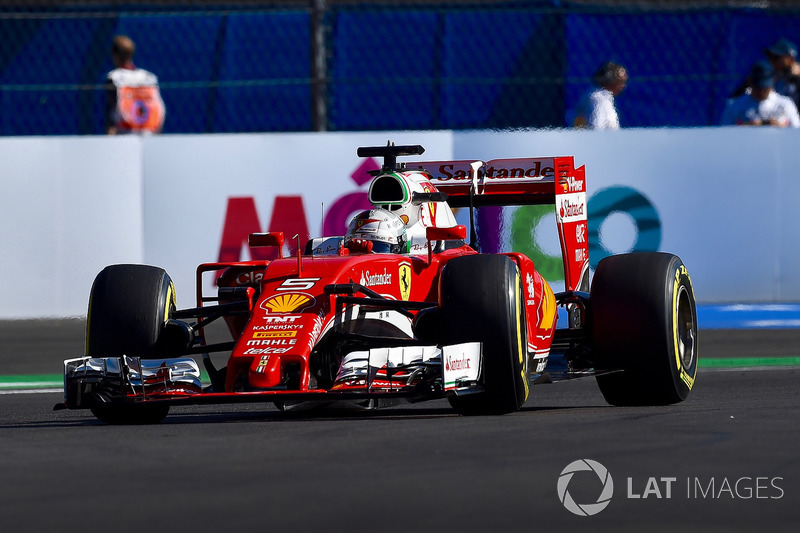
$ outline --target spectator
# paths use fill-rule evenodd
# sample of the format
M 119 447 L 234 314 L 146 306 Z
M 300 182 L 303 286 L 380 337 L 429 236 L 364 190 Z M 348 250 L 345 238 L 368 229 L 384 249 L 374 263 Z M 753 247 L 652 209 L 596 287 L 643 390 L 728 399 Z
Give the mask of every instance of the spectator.
M 618 113 L 615 106 L 615 97 L 619 95 L 626 86 L 628 79 L 627 70 L 623 66 L 613 62 L 607 62 L 600 67 L 593 77 L 596 87 L 584 95 L 570 117 L 569 124 L 577 128 L 602 129 L 619 129 L 620 125 Z
M 800 64 L 797 60 L 798 51 L 796 46 L 789 40 L 782 38 L 770 47 L 762 50 L 774 69 L 775 84 L 774 89 L 777 93 L 791 98 L 796 107 L 800 108 Z M 750 82 L 748 77 L 734 89 L 731 95 L 732 99 L 747 93 L 750 87 Z
M 128 36 L 116 35 L 112 43 L 111 54 L 115 69 L 108 73 L 106 84 L 106 133 L 110 135 L 135 132 L 148 132 L 157 133 L 162 130 L 166 110 L 159 90 L 157 77 L 149 71 L 137 68 L 133 62 L 135 44 Z
M 775 71 L 775 86 L 774 88 L 777 93 L 791 98 L 797 108 L 800 104 L 800 64 L 797 60 L 798 51 L 796 46 L 789 40 L 782 38 L 769 48 L 765 49 L 764 51 Z
M 762 60 L 754 64 L 749 76 L 750 88 L 747 93 L 729 101 L 723 114 L 721 125 L 761 125 L 783 127 L 800 127 L 800 118 L 797 107 L 791 99 L 775 92 L 774 70 L 769 62 Z

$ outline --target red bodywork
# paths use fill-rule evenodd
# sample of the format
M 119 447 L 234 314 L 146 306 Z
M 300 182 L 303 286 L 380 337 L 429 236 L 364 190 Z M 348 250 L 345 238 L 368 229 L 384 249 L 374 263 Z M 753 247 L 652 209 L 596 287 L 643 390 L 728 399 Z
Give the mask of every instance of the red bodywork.
M 316 386 L 310 372 L 310 359 L 319 341 L 337 320 L 336 295 L 324 292 L 327 285 L 359 283 L 390 300 L 437 304 L 439 275 L 448 261 L 454 257 L 478 253 L 467 245 L 435 254 L 415 255 L 350 254 L 344 249 L 337 255 L 289 257 L 268 261 L 203 264 L 198 269 L 198 307 L 219 299 L 202 295 L 204 273 L 224 271 L 217 282 L 220 287 L 251 287 L 254 295 L 250 314 L 226 317 L 228 328 L 236 342 L 226 368 L 225 393 L 235 393 L 243 388 L 276 395 L 301 391 L 325 392 Z M 479 183 L 473 199 L 481 205 L 554 204 L 565 266 L 565 287 L 567 291 L 584 290 L 588 285 L 588 244 L 586 240 L 585 176 L 583 167 L 574 169 L 572 157 L 496 160 L 480 164 L 484 171 L 476 176 L 476 163 L 468 161 L 429 162 L 421 165 L 430 171 L 431 183 L 447 194 L 450 204 L 465 205 L 472 185 Z M 552 289 L 536 270 L 532 261 L 521 253 L 508 253 L 519 268 L 524 287 L 529 358 L 546 360 L 553 338 L 557 317 L 557 304 Z M 299 389 L 276 390 L 286 380 L 286 368 L 292 365 L 299 368 Z M 284 242 L 281 237 L 262 242 L 280 247 Z
M 189 332 L 189 346 L 177 356 L 204 354 L 213 389 L 200 390 L 199 369 L 191 358 L 164 361 L 164 388 L 146 390 L 131 377 L 138 364 L 144 376 L 147 360 L 136 361 L 127 357 L 103 359 L 83 358 L 65 362 L 65 407 L 86 407 L 86 397 L 109 381 L 123 397 L 112 401 L 195 403 L 268 399 L 276 402 L 309 400 L 325 394 L 347 399 L 399 394 L 422 399 L 442 396 L 464 381 L 464 388 L 477 387 L 478 374 L 443 384 L 445 374 L 452 371 L 443 350 L 460 347 L 460 342 L 445 347 L 434 335 L 422 335 L 426 328 L 435 327 L 437 311 L 425 314 L 425 309 L 440 307 L 439 279 L 449 260 L 479 253 L 465 243 L 465 226 L 434 227 L 435 223 L 425 228 L 425 254 L 364 254 L 326 243 L 322 254 L 283 257 L 283 233 L 251 234 L 249 245 L 276 247 L 279 258 L 273 260 L 202 264 L 197 268 L 197 308 L 174 312 L 178 319 L 193 317 L 199 321 L 177 328 L 179 335 Z M 583 167 L 575 169 L 571 157 L 474 161 L 444 161 L 413 164 L 390 172 L 414 174 L 424 186 L 421 203 L 441 202 L 429 194 L 446 193 L 446 202 L 436 208 L 547 204 L 554 205 L 564 264 L 565 294 L 588 290 L 588 256 L 585 177 Z M 554 339 L 559 304 L 548 282 L 541 277 L 531 259 L 520 253 L 506 253 L 518 268 L 517 286 L 525 314 L 528 359 L 522 367 L 529 375 L 543 371 Z M 233 342 L 215 344 L 206 342 L 206 324 L 222 317 Z M 224 372 L 214 369 L 208 353 L 231 351 Z M 353 376 L 337 374 L 346 370 L 345 358 L 365 357 Z M 216 279 L 217 294 L 203 294 L 203 287 Z M 180 379 L 190 373 L 194 376 L 195 390 Z M 108 369 L 118 363 L 119 369 L 113 372 Z M 181 369 L 194 366 L 193 372 Z
M 260 295 L 253 302 L 252 311 L 248 317 L 234 316 L 226 319 L 231 334 L 236 341 L 227 366 L 225 392 L 234 392 L 244 378 L 252 389 L 268 389 L 280 385 L 285 367 L 294 364 L 300 364 L 300 390 L 310 390 L 309 357 L 323 334 L 331 328 L 336 316 L 335 310 L 336 296 L 323 292 L 326 285 L 366 282 L 370 288 L 389 300 L 438 303 L 438 277 L 446 262 L 454 257 L 478 253 L 466 246 L 432 255 L 430 262 L 426 256 L 366 255 L 287 258 L 265 261 L 203 264 L 198 269 L 198 305 L 217 298 L 206 298 L 201 294 L 203 273 L 226 269 L 219 281 L 220 286 L 257 288 Z M 532 261 L 522 254 L 507 254 L 518 264 L 525 286 L 529 353 L 546 353 L 552 341 L 556 318 L 556 303 L 551 289 L 535 269 Z

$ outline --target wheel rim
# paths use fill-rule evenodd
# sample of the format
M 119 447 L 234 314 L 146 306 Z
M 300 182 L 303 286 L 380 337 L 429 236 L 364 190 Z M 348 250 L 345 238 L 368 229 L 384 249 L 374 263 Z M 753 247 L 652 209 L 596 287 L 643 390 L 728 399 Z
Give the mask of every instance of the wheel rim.
M 696 340 L 696 336 L 694 316 L 690 295 L 685 286 L 681 286 L 679 292 L 676 304 L 677 306 L 677 318 L 678 322 L 677 327 L 679 357 L 682 365 L 686 369 L 691 368 L 695 360 Z

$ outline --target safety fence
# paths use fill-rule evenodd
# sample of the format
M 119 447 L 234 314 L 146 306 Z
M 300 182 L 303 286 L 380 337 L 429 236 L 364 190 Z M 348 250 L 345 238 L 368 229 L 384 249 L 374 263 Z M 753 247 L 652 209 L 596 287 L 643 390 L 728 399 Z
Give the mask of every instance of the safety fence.
M 758 8 L 738 7 L 736 2 L 652 2 L 462 1 L 397 0 L 393 1 L 311 0 L 213 2 L 163 1 L 135 2 L 44 0 L 0 3 L 0 135 L 66 135 L 103 133 L 104 77 L 112 67 L 109 51 L 113 35 L 127 34 L 137 43 L 136 64 L 158 74 L 167 111 L 164 133 L 351 131 L 415 129 L 564 128 L 566 113 L 590 86 L 592 73 L 607 59 L 627 66 L 631 82 L 617 100 L 623 127 L 686 127 L 717 124 L 727 97 L 767 46 L 783 36 L 800 43 L 800 8 L 788 3 L 760 2 Z

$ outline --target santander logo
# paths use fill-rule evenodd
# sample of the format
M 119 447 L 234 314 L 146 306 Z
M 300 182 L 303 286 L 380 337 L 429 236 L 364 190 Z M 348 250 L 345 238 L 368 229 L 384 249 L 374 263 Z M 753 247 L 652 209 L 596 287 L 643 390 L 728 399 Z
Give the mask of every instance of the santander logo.
M 446 370 L 451 371 L 468 370 L 471 368 L 470 363 L 470 358 L 467 356 L 463 356 L 459 358 L 455 358 L 451 356 L 447 358 L 446 365 Z
M 580 216 L 584 214 L 584 203 L 572 203 L 568 200 L 563 200 L 561 204 L 560 210 L 560 214 L 561 218 L 576 216 Z

